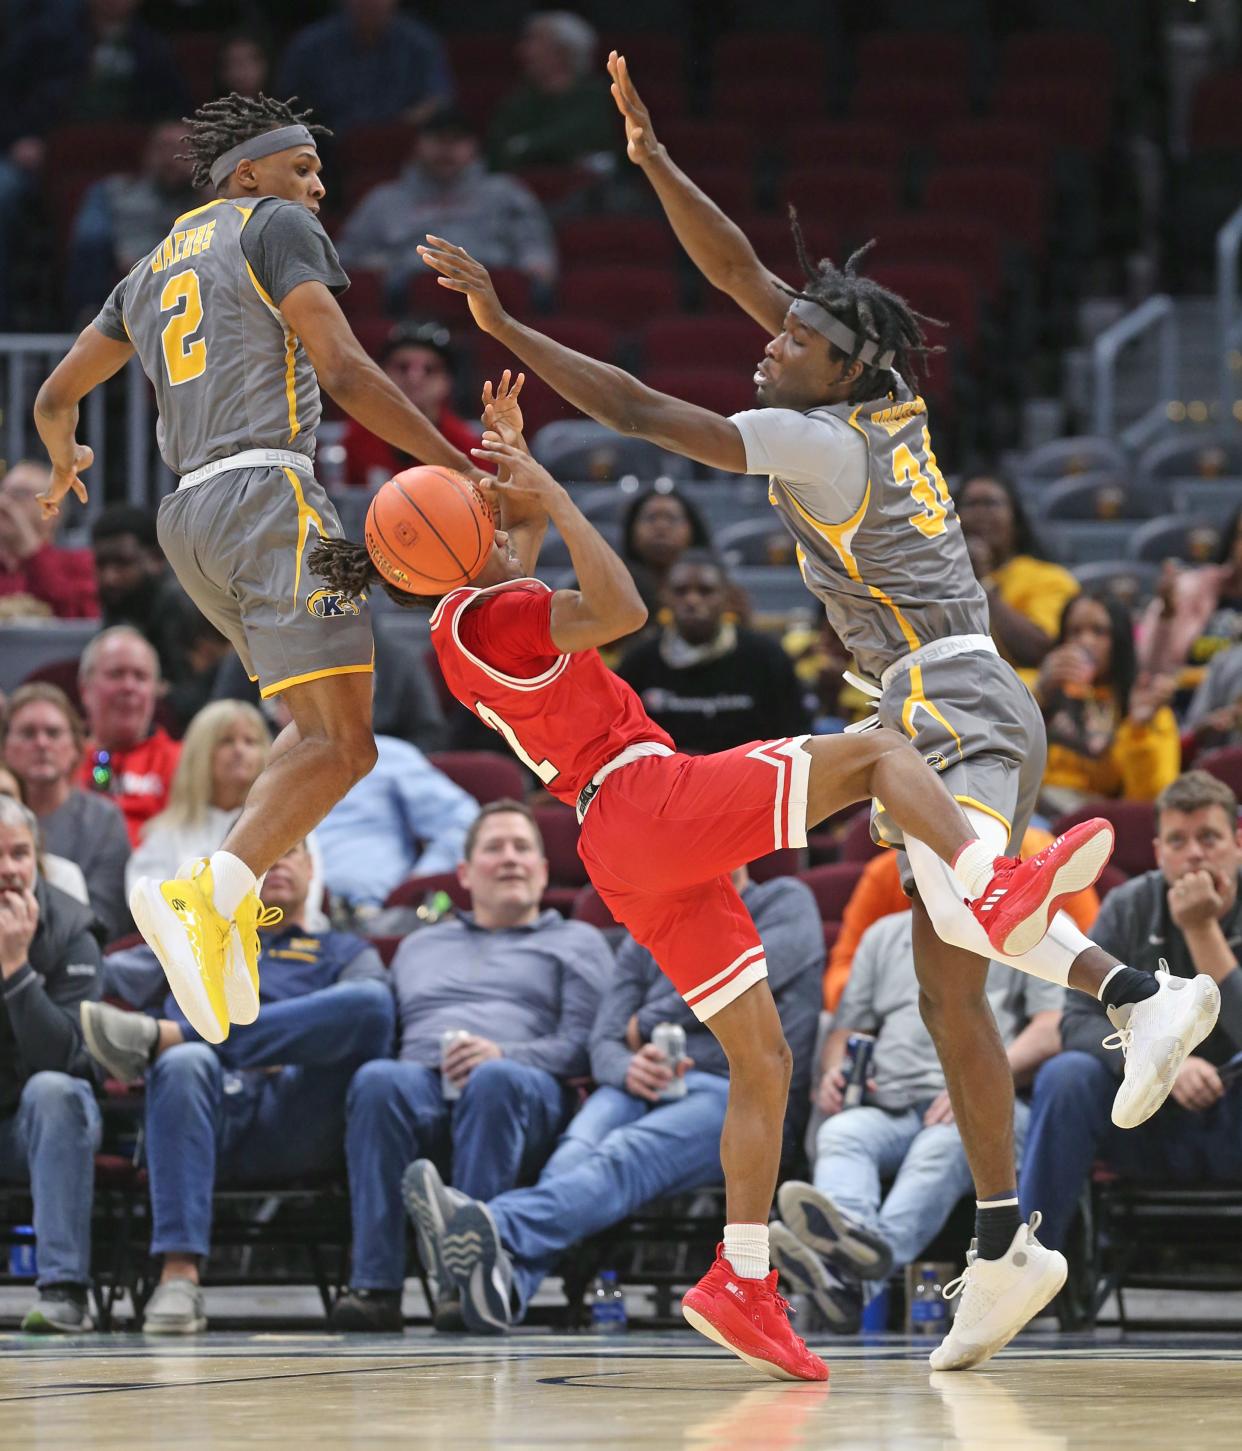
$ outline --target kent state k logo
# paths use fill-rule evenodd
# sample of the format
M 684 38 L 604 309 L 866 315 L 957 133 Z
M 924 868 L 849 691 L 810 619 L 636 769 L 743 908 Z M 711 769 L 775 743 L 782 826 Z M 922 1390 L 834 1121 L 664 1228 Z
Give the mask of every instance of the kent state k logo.
M 339 591 L 325 588 L 316 589 L 308 598 L 306 606 L 311 614 L 323 619 L 343 617 L 347 615 L 359 615 L 360 609 L 358 601 L 343 594 Z

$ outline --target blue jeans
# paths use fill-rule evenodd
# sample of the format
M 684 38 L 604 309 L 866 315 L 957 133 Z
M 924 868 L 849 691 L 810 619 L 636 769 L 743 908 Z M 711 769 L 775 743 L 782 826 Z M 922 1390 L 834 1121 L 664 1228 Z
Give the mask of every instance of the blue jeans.
M 152 1206 L 152 1253 L 209 1254 L 212 1196 L 217 1179 L 243 1184 L 287 1180 L 336 1167 L 341 1160 L 345 1102 L 349 1082 L 359 1065 L 391 1050 L 394 1028 L 394 1004 L 387 984 L 374 981 L 346 982 L 299 998 L 265 1005 L 254 1025 L 235 1028 L 222 1046 L 189 1041 L 160 1055 L 147 1074 L 146 1151 Z M 286 1065 L 269 1072 L 258 1065 Z
M 679 1100 L 654 1105 L 613 1087 L 599 1087 L 571 1122 L 534 1188 L 514 1189 L 491 1200 L 488 1205 L 511 1258 L 522 1312 L 561 1252 L 569 1246 L 620 1221 L 656 1197 L 722 1182 L 719 1144 L 730 1087 L 726 1078 L 693 1070 L 686 1074 L 687 1095 Z
M 32 1074 L 23 1087 L 17 1114 L 0 1120 L 0 1179 L 31 1184 L 39 1286 L 63 1284 L 82 1286 L 89 1284 L 94 1161 L 102 1136 L 101 1115 L 89 1083 L 54 1070 Z
M 416 1158 L 433 1158 L 454 1186 L 476 1199 L 487 1200 L 534 1174 L 550 1152 L 572 1109 L 572 1094 L 548 1071 L 502 1058 L 485 1061 L 472 1071 L 458 1101 L 443 1100 L 440 1071 L 407 1061 L 375 1061 L 356 1072 L 349 1089 L 346 1116 L 346 1153 L 351 1193 L 353 1229 L 352 1286 L 359 1289 L 398 1290 L 405 1279 L 406 1231 L 399 1184 L 404 1168 Z
M 1242 1088 L 1235 1083 L 1215 1105 L 1204 1111 L 1185 1110 L 1171 1100 L 1145 1123 L 1132 1130 L 1120 1130 L 1111 1123 L 1111 1108 L 1119 1080 L 1100 1060 L 1087 1053 L 1069 1050 L 1043 1064 L 1035 1080 L 1029 1133 L 1020 1179 L 1020 1197 L 1024 1216 L 1037 1208 L 1044 1215 L 1039 1239 L 1050 1248 L 1062 1248 L 1095 1159 L 1102 1159 L 1126 1179 L 1183 1185 L 1242 1180 Z
M 897 1113 L 867 1105 L 845 1110 L 826 1119 L 817 1133 L 814 1184 L 861 1224 L 880 1234 L 891 1249 L 895 1267 L 911 1263 L 942 1228 L 957 1202 L 972 1189 L 972 1176 L 956 1125 L 922 1125 L 927 1103 Z M 1015 1101 L 1015 1149 L 1021 1154 L 1029 1113 L 1026 1103 Z M 893 1178 L 888 1194 L 882 1197 L 881 1180 Z

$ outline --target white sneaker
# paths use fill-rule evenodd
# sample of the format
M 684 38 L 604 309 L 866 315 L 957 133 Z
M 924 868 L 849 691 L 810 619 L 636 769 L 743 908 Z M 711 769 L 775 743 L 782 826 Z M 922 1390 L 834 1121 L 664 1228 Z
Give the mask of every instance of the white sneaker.
M 1219 986 L 1204 973 L 1190 979 L 1172 976 L 1165 967 L 1154 974 L 1161 985 L 1157 993 L 1141 1002 L 1106 1011 L 1117 1032 L 1102 1040 L 1105 1048 L 1121 1047 L 1125 1060 L 1124 1078 L 1112 1105 L 1112 1123 L 1121 1128 L 1133 1128 L 1148 1119 L 1163 1104 L 1187 1055 L 1212 1031 L 1220 1011 Z
M 999 1260 L 979 1260 L 973 1241 L 964 1273 L 944 1288 L 944 1299 L 962 1296 L 949 1332 L 928 1360 L 933 1371 L 966 1370 L 985 1361 L 1007 1344 L 1059 1292 L 1067 1277 L 1067 1261 L 1061 1253 L 1043 1247 L 1034 1236 L 1043 1217 L 1037 1212 L 1016 1233 L 1006 1254 Z

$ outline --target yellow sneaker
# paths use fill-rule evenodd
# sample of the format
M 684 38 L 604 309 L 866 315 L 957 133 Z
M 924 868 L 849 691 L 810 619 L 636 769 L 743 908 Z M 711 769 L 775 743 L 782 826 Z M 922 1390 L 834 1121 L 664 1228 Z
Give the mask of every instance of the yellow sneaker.
M 225 995 L 229 1017 L 233 1024 L 240 1026 L 253 1022 L 259 1014 L 259 979 L 258 960 L 261 946 L 258 934 L 258 928 L 276 926 L 283 919 L 283 910 L 278 907 L 265 907 L 255 891 L 251 890 L 238 906 L 234 920 L 224 981 Z
M 200 1037 L 214 1044 L 226 1039 L 230 1025 L 224 983 L 232 923 L 215 909 L 210 865 L 204 858 L 187 876 L 161 882 L 144 877 L 137 880 L 128 900 L 136 924 L 161 963 L 178 1006 Z

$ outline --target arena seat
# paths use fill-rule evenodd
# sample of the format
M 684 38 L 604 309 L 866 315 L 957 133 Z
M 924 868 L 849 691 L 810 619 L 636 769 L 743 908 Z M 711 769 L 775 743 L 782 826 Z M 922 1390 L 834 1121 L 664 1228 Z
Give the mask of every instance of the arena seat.
M 894 76 L 929 75 L 959 91 L 966 91 L 970 64 L 969 42 L 964 35 L 945 31 L 894 31 L 884 28 L 860 37 L 856 52 L 856 68 L 860 84 L 891 86 Z
M 1153 844 L 1155 833 L 1155 813 L 1152 801 L 1096 800 L 1060 817 L 1052 826 L 1053 834 L 1060 835 L 1074 826 L 1094 817 L 1104 817 L 1115 827 L 1116 841 L 1111 864 L 1129 876 L 1137 876 L 1156 867 Z
M 557 225 L 556 233 L 563 268 L 579 265 L 600 266 L 622 264 L 666 267 L 672 264 L 678 252 L 676 237 L 663 217 L 594 215 L 568 219 Z
M 825 43 L 813 31 L 795 30 L 773 30 L 762 33 L 736 31 L 722 35 L 717 41 L 711 57 L 717 96 L 723 95 L 728 88 L 745 86 L 760 78 L 769 89 L 769 108 L 772 103 L 772 86 L 781 94 L 792 73 L 802 75 L 821 87 L 828 59 Z
M 1001 56 L 1002 87 L 1036 79 L 1054 79 L 1070 77 L 1111 85 L 1115 62 L 1114 50 L 1104 35 L 1077 30 L 1041 30 L 1014 33 L 1005 40 Z
M 1220 526 L 1210 518 L 1172 515 L 1148 521 L 1134 530 L 1127 543 L 1126 553 L 1137 561 L 1158 561 L 1168 558 L 1175 558 L 1189 563 L 1200 564 L 1214 562 L 1221 533 Z
M 502 798 L 523 800 L 528 788 L 528 779 L 519 763 L 512 756 L 490 751 L 450 751 L 434 753 L 428 757 L 431 764 L 483 805 Z
M 1237 796 L 1242 797 L 1242 746 L 1225 746 L 1205 753 L 1196 758 L 1194 764 L 1196 768 L 1206 771 L 1229 786 Z
M 571 915 L 574 920 L 584 921 L 602 931 L 608 932 L 621 927 L 593 885 L 589 883 L 579 889 L 574 899 Z
M 558 802 L 533 807 L 535 818 L 543 837 L 549 868 L 550 884 L 557 887 L 579 889 L 589 881 L 586 870 L 577 852 L 579 826 L 575 813 L 570 807 Z
M 932 80 L 894 82 L 892 77 L 868 77 L 856 86 L 850 103 L 850 116 L 856 120 L 874 118 L 890 126 L 895 125 L 905 136 L 921 136 L 939 124 L 964 118 L 968 110 L 969 98 L 965 85 L 960 82 Z
M 1128 875 L 1111 861 L 1105 866 L 1095 885 L 1097 896 L 1101 902 L 1114 889 L 1129 880 Z
M 1242 504 L 1242 476 L 1233 478 L 1206 480 L 1202 479 L 1172 480 L 1165 495 L 1166 501 L 1171 499 L 1174 510 L 1178 513 L 1211 518 L 1224 532 Z
M 740 120 L 732 120 L 722 116 L 718 118 L 684 117 L 676 118 L 660 124 L 658 134 L 660 140 L 676 163 L 697 178 L 700 167 L 718 167 L 725 156 L 741 172 L 753 172 L 758 149 L 756 128 Z M 625 217 L 624 223 L 627 227 L 634 218 Z
M 841 835 L 839 852 L 841 864 L 852 863 L 864 863 L 882 849 L 873 841 L 870 830 L 870 810 L 859 810 Z
M 334 145 L 336 170 L 341 177 L 347 179 L 357 171 L 374 171 L 385 167 L 390 176 L 395 177 L 410 159 L 418 130 L 412 123 L 397 121 L 358 125 L 352 128 Z
M 573 265 L 563 275 L 558 287 L 558 303 L 564 311 L 607 322 L 616 327 L 633 326 L 642 318 L 656 312 L 677 310 L 681 304 L 677 275 L 670 266 L 633 264 Z
M 778 849 L 749 863 L 749 874 L 754 882 L 765 882 L 780 877 L 796 877 L 807 867 L 807 853 L 805 848 L 787 848 Z
M 735 310 L 732 316 L 693 316 L 677 315 L 655 319 L 644 326 L 640 338 L 645 369 L 696 367 L 705 363 L 743 370 L 758 364 L 769 336 L 756 323 Z
M 1099 156 L 1108 144 L 1113 121 L 1110 89 L 1097 78 L 1063 77 L 1055 78 L 1041 77 L 1030 81 L 1016 81 L 999 89 L 996 100 L 996 117 L 1025 121 L 1040 127 L 1060 148 L 1084 152 L 1091 156 Z
M 964 267 L 947 262 L 900 262 L 876 261 L 867 272 L 876 281 L 908 299 L 915 309 L 946 324 L 946 329 L 930 328 L 930 338 L 933 343 L 941 341 L 970 355 L 977 349 L 980 333 L 979 295 L 977 281 Z
M 1213 430 L 1165 439 L 1151 445 L 1140 454 L 1137 463 L 1139 473 L 1147 479 L 1166 479 L 1170 478 L 1211 480 L 1242 475 L 1242 440 L 1237 433 Z
M 703 366 L 692 368 L 651 368 L 644 373 L 644 381 L 653 389 L 726 416 L 754 407 L 753 366 L 749 368 Z
M 1072 572 L 1083 589 L 1097 590 L 1112 594 L 1133 610 L 1150 598 L 1155 588 L 1159 572 L 1159 565 L 1150 561 L 1143 562 L 1108 559 L 1100 559 L 1073 565 Z
M 869 167 L 881 167 L 899 173 L 911 148 L 911 142 L 898 128 L 868 121 L 846 120 L 816 120 L 792 124 L 786 129 L 780 149 L 785 165 L 791 168 L 815 167 L 838 158 Z
M 437 276 L 429 269 L 424 268 L 411 276 L 406 298 L 410 315 L 445 319 L 451 325 L 462 326 L 466 316 L 464 300 L 461 295 L 438 285 Z M 531 306 L 531 279 L 527 274 L 515 268 L 496 268 L 491 270 L 491 278 L 501 304 L 518 316 L 528 316 Z
M 718 164 L 696 168 L 693 179 L 696 185 L 704 192 L 731 218 L 751 212 L 755 199 L 755 183 L 753 173 L 728 165 Z
M 527 430 L 534 456 L 558 478 L 597 482 L 617 480 L 626 475 L 635 475 L 644 479 L 654 479 L 662 475 L 675 479 L 687 478 L 690 472 L 690 461 L 666 451 L 646 440 L 624 436 L 592 420 L 578 419 L 549 426 L 537 431 Z
M 765 517 L 744 520 L 717 531 L 714 540 L 715 550 L 728 567 L 794 565 L 794 540 L 782 523 L 769 511 Z
M 1200 82 L 1193 96 L 1190 130 L 1191 151 L 1236 151 L 1242 144 L 1242 67 L 1208 74 Z
M 815 896 L 821 919 L 826 922 L 840 922 L 852 894 L 866 866 L 866 860 L 856 859 L 809 867 L 799 872 L 797 877 L 808 885 Z
M 1046 217 L 1044 187 L 1038 175 L 1023 167 L 994 165 L 986 166 L 952 164 L 938 167 L 928 179 L 923 199 L 926 210 L 989 220 L 1000 226 L 1006 236 L 1025 245 L 1035 257 L 1042 256 L 1046 243 Z
M 441 873 L 409 877 L 392 889 L 384 903 L 384 907 L 418 907 L 428 895 L 440 891 L 446 892 L 456 907 L 466 910 L 470 908 L 470 895 L 459 881 L 455 873 Z
M 898 179 L 892 171 L 883 168 L 836 164 L 792 168 L 785 175 L 782 192 L 807 220 L 808 228 L 813 231 L 818 214 L 837 218 L 836 226 L 840 227 L 844 218 L 856 231 L 869 231 L 871 217 L 894 211 L 898 201 Z
M 1130 464 L 1124 449 L 1114 439 L 1088 435 L 1056 438 L 1024 455 L 1014 470 L 1023 479 L 1059 479 L 1096 470 L 1126 471 Z
M 1070 520 L 1146 520 L 1154 513 L 1147 491 L 1133 487 L 1128 475 L 1103 470 L 1069 477 L 1049 484 L 1042 492 L 1040 498 L 1040 513 L 1047 521 Z
M 975 289 L 991 302 L 1001 293 L 1004 274 L 1001 230 L 992 222 L 982 218 L 920 212 L 897 212 L 872 218 L 870 223 L 878 243 L 871 257 L 873 267 L 927 265 L 929 259 L 952 266 L 968 274 Z
M 931 148 L 939 162 L 951 165 L 957 163 L 1014 165 L 1047 173 L 1051 155 L 1051 138 L 1037 124 L 1025 120 L 997 117 L 990 117 L 950 122 L 936 128 L 931 137 Z

